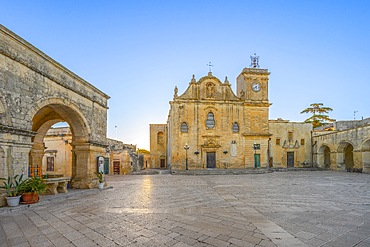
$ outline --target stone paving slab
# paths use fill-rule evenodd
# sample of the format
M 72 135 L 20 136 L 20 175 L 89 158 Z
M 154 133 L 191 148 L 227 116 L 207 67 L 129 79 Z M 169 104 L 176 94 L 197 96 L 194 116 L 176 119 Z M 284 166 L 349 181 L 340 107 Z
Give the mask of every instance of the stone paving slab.
M 266 246 L 370 246 L 370 176 L 365 174 L 325 171 L 300 171 L 258 174 L 193 176 L 164 174 L 132 176 L 107 176 L 108 182 L 114 188 L 107 190 L 72 191 L 68 194 L 41 198 L 41 202 L 28 207 L 22 206 L 16 209 L 0 208 L 0 247 L 5 246 L 230 246 Z

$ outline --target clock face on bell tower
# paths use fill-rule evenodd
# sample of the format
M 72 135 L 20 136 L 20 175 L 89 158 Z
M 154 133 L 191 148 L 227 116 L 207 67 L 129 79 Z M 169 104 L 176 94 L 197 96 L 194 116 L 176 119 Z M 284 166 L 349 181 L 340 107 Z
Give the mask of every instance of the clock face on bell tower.
M 255 81 L 252 85 L 252 90 L 256 92 L 260 91 L 260 84 L 256 82 Z

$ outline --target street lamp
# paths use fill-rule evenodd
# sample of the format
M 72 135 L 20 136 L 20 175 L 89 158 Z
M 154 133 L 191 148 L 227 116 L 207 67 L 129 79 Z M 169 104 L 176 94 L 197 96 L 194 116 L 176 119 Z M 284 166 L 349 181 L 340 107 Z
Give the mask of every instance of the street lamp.
M 224 168 L 227 169 L 228 167 L 228 166 L 227 162 L 224 162 Z M 225 150 L 222 152 L 226 155 L 228 152 L 229 151 Z
M 186 151 L 186 170 L 188 170 L 188 156 L 187 158 L 188 149 L 191 147 L 186 143 L 184 147 L 184 148 Z

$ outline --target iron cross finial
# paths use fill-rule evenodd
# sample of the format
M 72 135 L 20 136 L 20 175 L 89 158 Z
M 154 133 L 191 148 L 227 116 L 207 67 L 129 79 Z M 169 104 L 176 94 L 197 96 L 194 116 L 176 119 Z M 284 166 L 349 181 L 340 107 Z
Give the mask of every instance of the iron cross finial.
M 210 61 L 207 65 L 209 68 L 209 72 L 213 72 L 211 70 L 214 65 L 210 64 L 212 63 Z

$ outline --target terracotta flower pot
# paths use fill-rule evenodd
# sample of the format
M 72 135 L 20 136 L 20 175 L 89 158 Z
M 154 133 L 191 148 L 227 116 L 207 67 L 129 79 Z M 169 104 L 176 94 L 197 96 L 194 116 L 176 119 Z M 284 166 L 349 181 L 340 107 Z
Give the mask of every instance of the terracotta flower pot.
M 24 204 L 28 204 L 37 203 L 39 200 L 39 195 L 34 193 L 35 192 L 25 192 L 27 193 L 23 193 L 22 198 L 22 203 Z

